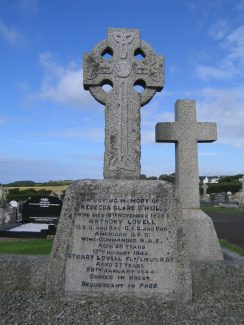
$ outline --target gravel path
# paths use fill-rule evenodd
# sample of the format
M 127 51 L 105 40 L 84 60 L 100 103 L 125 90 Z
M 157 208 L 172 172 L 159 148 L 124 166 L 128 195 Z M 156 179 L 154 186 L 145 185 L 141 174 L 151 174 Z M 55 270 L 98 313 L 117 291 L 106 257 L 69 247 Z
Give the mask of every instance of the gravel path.
M 244 293 L 233 296 L 225 297 L 220 294 L 213 296 L 203 296 L 196 302 L 185 305 L 175 305 L 168 303 L 162 303 L 155 299 L 140 299 L 130 298 L 114 299 L 103 297 L 83 297 L 78 301 L 46 301 L 43 296 L 39 296 L 32 294 L 17 292 L 2 292 L 0 296 L 0 324 L 8 325 L 9 324 L 18 325 L 22 324 L 35 325 L 55 324 L 59 325 L 63 324 L 82 325 L 123 325 L 136 324 L 140 325 L 163 324 L 206 324 L 210 325 L 215 324 L 244 324 Z

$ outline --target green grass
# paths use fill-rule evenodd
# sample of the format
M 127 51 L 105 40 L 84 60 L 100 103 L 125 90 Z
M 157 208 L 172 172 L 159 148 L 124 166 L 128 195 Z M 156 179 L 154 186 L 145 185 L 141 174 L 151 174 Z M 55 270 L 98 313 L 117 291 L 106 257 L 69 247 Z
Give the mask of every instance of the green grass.
M 51 251 L 53 242 L 53 240 L 45 239 L 36 239 L 28 240 L 25 239 L 21 240 L 1 240 L 0 243 L 0 253 L 11 254 L 21 254 L 40 255 L 49 255 Z
M 237 214 L 244 215 L 244 209 L 234 208 L 215 207 L 211 206 L 207 206 L 205 207 L 206 206 L 200 208 L 205 212 L 212 211 L 217 212 L 221 212 Z
M 231 243 L 226 240 L 222 239 L 219 240 L 221 247 L 222 247 L 230 249 L 232 251 L 233 251 L 241 256 L 244 256 L 244 249 L 241 248 Z
M 67 189 L 70 185 L 65 185 L 49 186 L 43 186 L 39 185 L 41 186 L 30 186 L 14 187 L 6 187 L 8 190 L 19 189 L 19 191 L 27 190 L 29 189 L 33 189 L 37 191 L 40 190 L 49 190 L 53 192 L 61 192 Z

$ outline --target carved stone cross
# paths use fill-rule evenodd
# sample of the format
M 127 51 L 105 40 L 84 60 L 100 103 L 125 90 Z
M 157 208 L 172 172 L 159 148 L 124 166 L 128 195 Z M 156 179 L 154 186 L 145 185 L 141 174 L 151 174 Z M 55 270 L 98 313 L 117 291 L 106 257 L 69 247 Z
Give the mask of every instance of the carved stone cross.
M 105 146 L 104 169 L 104 178 L 109 179 L 139 179 L 140 175 L 140 158 L 141 154 L 140 141 L 140 107 L 149 102 L 156 92 L 161 90 L 164 84 L 163 59 L 161 56 L 157 56 L 149 45 L 140 39 L 139 31 L 135 29 L 117 29 L 111 28 L 108 32 L 108 38 L 98 44 L 90 54 L 85 54 L 84 59 L 84 75 L 83 80 L 85 89 L 90 91 L 96 100 L 106 106 L 105 115 Z M 141 85 L 144 89 L 142 93 L 135 92 L 134 85 Z M 102 89 L 103 85 L 108 85 L 113 86 L 111 90 L 107 92 Z M 136 59 L 139 54 L 143 60 Z
M 176 122 L 170 123 L 158 123 L 156 126 L 156 142 L 165 142 L 167 143 L 172 142 L 176 144 L 176 160 L 175 164 L 176 174 L 176 187 L 178 188 L 181 199 L 182 207 L 186 209 L 196 208 L 200 208 L 199 189 L 198 155 L 197 142 L 214 142 L 217 138 L 217 131 L 215 123 L 203 122 L 196 122 L 196 105 L 194 100 L 177 100 L 175 107 L 175 118 Z

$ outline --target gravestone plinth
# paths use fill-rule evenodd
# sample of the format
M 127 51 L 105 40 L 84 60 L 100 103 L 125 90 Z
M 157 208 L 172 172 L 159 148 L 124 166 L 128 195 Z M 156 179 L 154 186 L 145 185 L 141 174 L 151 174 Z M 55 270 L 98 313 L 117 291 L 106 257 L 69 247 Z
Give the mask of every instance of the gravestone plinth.
M 172 185 L 161 181 L 102 180 L 102 181 L 92 180 L 78 182 L 71 186 L 67 192 L 49 264 L 47 290 L 48 297 L 66 296 L 71 297 L 78 297 L 85 294 L 90 295 L 101 294 L 115 296 L 156 296 L 166 301 L 170 300 L 182 302 L 191 300 L 191 275 L 186 242 L 182 222 L 182 213 L 179 203 L 179 199 Z

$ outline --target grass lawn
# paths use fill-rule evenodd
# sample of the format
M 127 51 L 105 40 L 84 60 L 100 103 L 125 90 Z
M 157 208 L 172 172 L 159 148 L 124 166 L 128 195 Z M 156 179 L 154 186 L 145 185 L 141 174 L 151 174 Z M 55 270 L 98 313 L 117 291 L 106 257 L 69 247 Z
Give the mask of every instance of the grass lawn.
M 205 212 L 212 211 L 219 212 L 223 212 L 233 214 L 239 214 L 244 216 L 244 209 L 234 208 L 215 207 L 211 206 L 202 206 L 201 209 Z
M 25 239 L 17 240 L 3 239 L 1 240 L 0 241 L 0 253 L 13 254 L 20 254 L 41 255 L 49 255 L 51 251 L 53 242 L 53 240 L 47 239 Z
M 227 248 L 236 253 L 242 256 L 244 256 L 244 249 L 240 248 L 240 247 L 233 244 L 232 244 L 226 240 L 225 239 L 221 239 L 219 240 L 221 247 L 223 247 Z
M 241 248 L 231 243 L 226 240 L 222 239 L 219 240 L 220 242 L 221 247 L 227 248 L 242 256 L 244 256 L 244 249 Z

